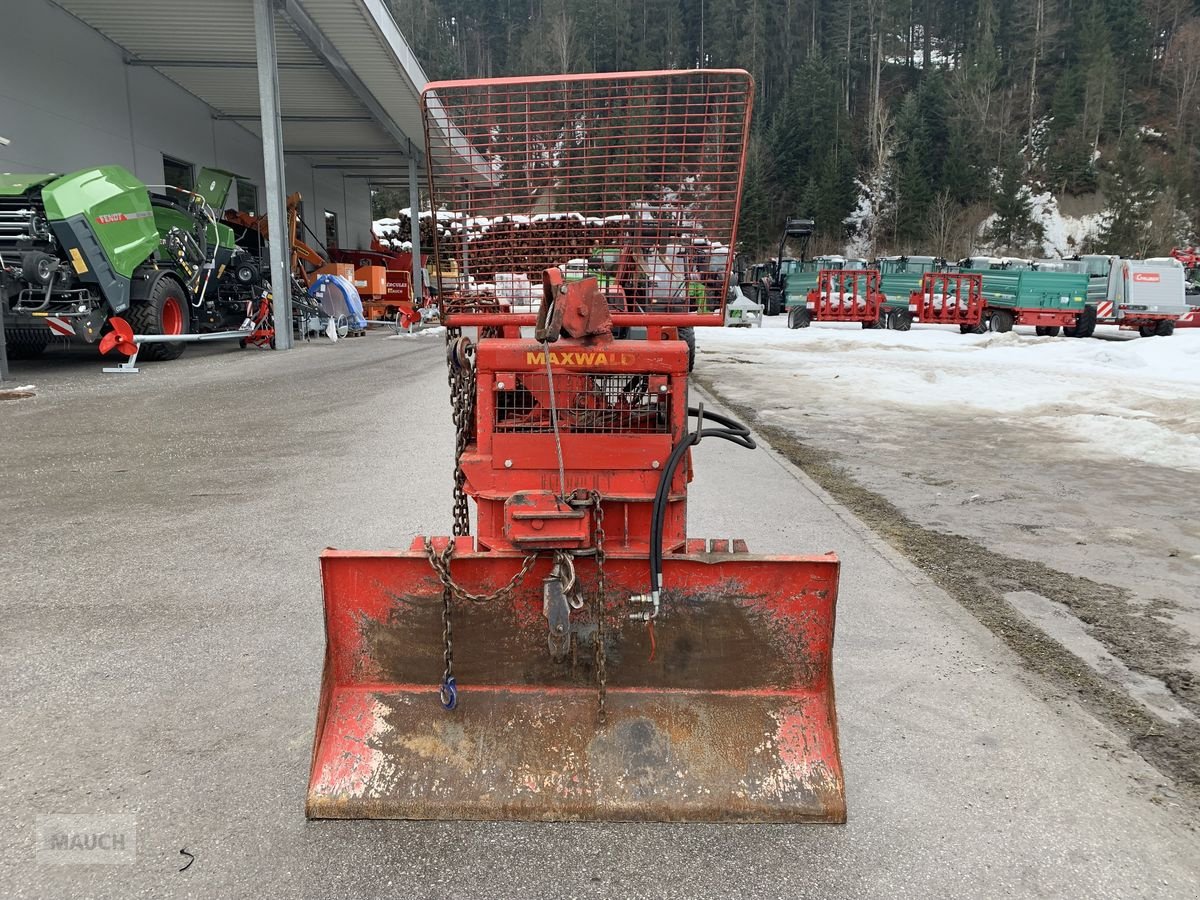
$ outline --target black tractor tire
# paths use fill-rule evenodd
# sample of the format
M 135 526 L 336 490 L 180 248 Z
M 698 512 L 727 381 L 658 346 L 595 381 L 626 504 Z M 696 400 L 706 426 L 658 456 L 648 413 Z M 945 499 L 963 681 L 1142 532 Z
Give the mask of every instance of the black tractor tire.
M 154 285 L 148 297 L 134 302 L 131 306 L 126 317 L 136 335 L 187 334 L 190 306 L 185 289 L 172 277 L 160 277 Z M 138 360 L 163 361 L 177 359 L 184 352 L 186 345 L 182 343 L 151 343 L 140 345 Z
M 1138 330 L 1141 337 L 1152 337 L 1156 335 L 1157 331 L 1156 325 L 1150 324 L 1139 326 Z
M 905 332 L 911 330 L 913 319 L 912 313 L 906 310 L 899 310 L 892 313 L 890 320 L 890 327 L 894 330 Z
M 1096 327 L 1097 319 L 1097 312 L 1095 307 L 1089 306 L 1085 306 L 1083 312 L 1078 316 L 1076 326 L 1070 329 L 1064 328 L 1064 333 L 1070 336 L 1080 338 L 1087 338 L 1093 335 Z
M 989 330 L 996 333 L 1006 333 L 1011 332 L 1014 324 L 1014 317 L 1012 313 L 1000 310 L 993 313 L 989 321 Z
M 36 328 L 21 327 L 5 329 L 4 339 L 5 339 L 8 358 L 14 360 L 26 360 L 35 358 L 41 355 L 49 344 L 52 336 L 49 328 Z
M 770 316 L 779 316 L 783 309 L 783 299 L 780 292 L 768 289 L 765 291 L 766 297 L 766 301 L 764 304 L 764 314 Z
M 1167 337 L 1173 335 L 1175 328 L 1175 322 L 1168 320 L 1162 320 L 1158 322 L 1156 329 L 1156 333 L 1158 336 Z
M 689 374 L 694 368 L 696 355 L 696 350 L 695 327 L 680 327 L 678 330 L 679 339 L 685 342 L 688 348 L 688 370 Z
M 788 315 L 788 327 L 792 329 L 808 328 L 811 323 L 811 315 L 808 309 L 803 306 L 797 306 L 790 309 Z
M 1057 337 L 1060 333 L 1061 329 L 1060 326 L 1035 326 L 1035 332 L 1038 336 L 1049 337 Z
M 964 334 L 972 334 L 981 335 L 987 333 L 990 327 L 990 316 L 985 314 L 977 323 L 968 325 L 960 325 L 960 331 Z

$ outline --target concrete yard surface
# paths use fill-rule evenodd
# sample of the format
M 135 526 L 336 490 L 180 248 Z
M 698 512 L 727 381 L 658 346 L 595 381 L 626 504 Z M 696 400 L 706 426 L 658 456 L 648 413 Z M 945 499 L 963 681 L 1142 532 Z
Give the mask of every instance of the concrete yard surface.
M 1200 456 L 1200 330 L 1182 329 L 1172 337 L 1143 339 L 1106 325 L 1095 340 L 1036 336 L 1026 327 L 1006 334 L 960 335 L 956 329 L 920 326 L 903 333 L 827 324 L 789 331 L 779 317 L 757 332 L 722 330 L 703 333 L 701 374 L 739 410 L 744 409 L 783 451 L 1005 640 L 1027 663 L 1123 732 L 1129 744 L 1200 797 L 1200 523 L 1195 495 Z
M 175 363 L 148 364 L 138 376 L 102 376 L 94 356 L 53 354 L 14 373 L 36 396 L 0 403 L 0 598 L 3 620 L 0 816 L 5 833 L 0 882 L 7 897 L 615 897 L 1194 897 L 1200 894 L 1200 842 L 1189 797 L 1132 750 L 1125 736 L 1027 663 L 968 610 L 777 453 L 707 440 L 697 448 L 689 531 L 698 536 L 741 536 L 759 553 L 838 552 L 843 562 L 835 653 L 840 732 L 851 818 L 846 826 L 636 825 L 305 821 L 303 810 L 324 645 L 316 555 L 323 547 L 405 547 L 417 534 L 449 532 L 452 437 L 441 336 L 372 336 L 283 353 L 195 347 Z M 39 815 L 131 815 L 136 823 L 136 862 L 124 865 L 58 865 L 34 852 Z M 701 353 L 700 372 L 715 383 L 727 366 L 710 365 Z

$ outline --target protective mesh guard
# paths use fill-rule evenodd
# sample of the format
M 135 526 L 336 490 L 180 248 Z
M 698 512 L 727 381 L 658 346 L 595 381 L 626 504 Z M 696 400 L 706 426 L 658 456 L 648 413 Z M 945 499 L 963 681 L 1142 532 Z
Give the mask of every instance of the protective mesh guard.
M 444 82 L 429 84 L 422 97 L 439 270 L 456 261 L 460 275 L 454 284 L 441 285 L 447 307 L 464 306 L 461 294 L 501 294 L 508 309 L 522 306 L 519 295 L 528 289 L 534 301 L 544 268 L 564 264 L 569 275 L 596 274 L 622 301 L 613 308 L 643 317 L 686 314 L 719 318 L 728 284 L 751 108 L 752 80 L 745 71 L 700 70 Z
M 649 379 L 644 375 L 574 373 L 556 375 L 554 398 L 560 431 L 567 433 L 669 434 L 671 430 L 670 395 L 649 391 Z M 550 412 L 552 404 L 548 382 L 544 375 L 538 373 L 519 379 L 510 389 L 496 391 L 494 428 L 496 432 L 531 433 L 551 433 L 553 428 Z

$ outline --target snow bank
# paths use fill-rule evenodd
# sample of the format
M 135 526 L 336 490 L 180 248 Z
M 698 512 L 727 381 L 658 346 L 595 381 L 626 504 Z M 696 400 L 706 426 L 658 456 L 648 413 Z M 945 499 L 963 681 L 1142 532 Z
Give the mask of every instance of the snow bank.
M 1200 472 L 1200 332 L 1182 331 L 1169 338 L 1127 339 L 1114 328 L 1103 327 L 1097 332 L 1110 340 L 1037 337 L 1023 329 L 1005 334 L 961 335 L 956 329 L 918 326 L 909 332 L 863 330 L 855 325 L 819 324 L 791 332 L 780 318 L 765 320 L 763 329 L 698 329 L 697 340 L 702 367 L 717 366 L 716 379 L 728 377 L 731 394 L 762 409 L 795 407 L 818 391 L 828 406 L 846 409 L 849 416 L 870 417 L 881 407 L 900 414 L 919 415 L 924 411 L 1013 418 L 1043 431 L 1046 440 L 1091 458 L 1130 460 Z M 756 363 L 760 368 L 721 362 Z

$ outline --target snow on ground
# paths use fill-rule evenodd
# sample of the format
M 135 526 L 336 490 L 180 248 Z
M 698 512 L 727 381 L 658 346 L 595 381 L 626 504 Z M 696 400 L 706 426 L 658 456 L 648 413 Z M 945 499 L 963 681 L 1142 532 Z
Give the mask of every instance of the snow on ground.
M 1100 339 L 1044 338 L 1021 329 L 1006 334 L 962 335 L 955 329 L 919 326 L 908 332 L 862 330 L 856 325 L 828 324 L 788 331 L 781 316 L 760 329 L 699 329 L 700 361 L 754 363 L 766 369 L 751 379 L 734 378 L 730 398 L 765 408 L 803 407 L 805 396 L 820 390 L 825 406 L 839 402 L 859 416 L 874 406 L 920 415 L 923 410 L 974 415 L 990 412 L 1044 429 L 1049 441 L 1060 441 L 1090 458 L 1128 460 L 1200 472 L 1200 331 L 1182 331 L 1169 338 L 1129 339 L 1115 328 L 1099 328 Z

